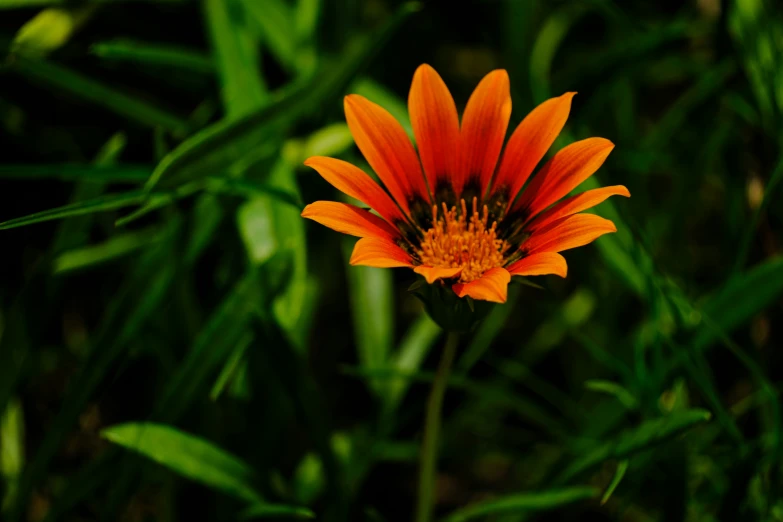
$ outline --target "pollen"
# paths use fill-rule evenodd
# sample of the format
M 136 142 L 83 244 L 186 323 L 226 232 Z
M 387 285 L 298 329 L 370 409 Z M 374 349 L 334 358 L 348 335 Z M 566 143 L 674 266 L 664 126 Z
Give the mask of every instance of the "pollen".
M 417 253 L 422 264 L 440 268 L 462 268 L 460 282 L 466 283 L 478 279 L 485 271 L 504 265 L 504 253 L 508 247 L 508 243 L 497 238 L 497 222 L 493 221 L 490 226 L 488 206 L 484 205 L 479 212 L 477 198 L 473 198 L 470 214 L 465 199 L 460 200 L 460 207 L 453 206 L 450 210 L 444 202 L 440 210 L 436 204 L 432 208 L 433 226 L 425 232 Z

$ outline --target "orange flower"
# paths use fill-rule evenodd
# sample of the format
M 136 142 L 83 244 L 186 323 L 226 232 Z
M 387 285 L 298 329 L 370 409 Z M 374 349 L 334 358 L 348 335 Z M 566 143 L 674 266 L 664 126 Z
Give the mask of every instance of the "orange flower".
M 592 214 L 579 214 L 613 195 L 631 196 L 624 186 L 605 187 L 560 200 L 601 166 L 614 145 L 602 137 L 585 139 L 561 149 L 522 189 L 566 122 L 574 92 L 546 101 L 534 109 L 517 127 L 500 157 L 511 111 L 509 80 L 505 70 L 495 70 L 482 79 L 467 103 L 461 125 L 451 93 L 435 70 L 426 64 L 416 69 L 409 96 L 409 111 L 418 149 L 418 154 L 399 122 L 381 107 L 360 96 L 348 95 L 344 102 L 347 123 L 359 149 L 389 192 L 385 191 L 363 171 L 347 162 L 327 157 L 311 157 L 305 162 L 336 188 L 371 207 L 378 215 L 349 204 L 321 201 L 308 205 L 301 215 L 338 231 L 359 237 L 349 263 L 375 267 L 410 267 L 430 284 L 449 284 L 458 297 L 505 303 L 510 277 L 555 274 L 565 278 L 568 266 L 559 252 L 587 244 L 616 228 L 612 222 Z

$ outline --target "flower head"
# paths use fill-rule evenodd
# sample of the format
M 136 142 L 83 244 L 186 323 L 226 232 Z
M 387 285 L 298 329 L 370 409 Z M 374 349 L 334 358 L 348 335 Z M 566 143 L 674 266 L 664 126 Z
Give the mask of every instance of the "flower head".
M 602 235 L 617 230 L 612 222 L 595 215 L 579 213 L 614 195 L 631 196 L 624 186 L 605 187 L 560 200 L 601 166 L 614 144 L 600 137 L 582 140 L 560 150 L 530 179 L 533 171 L 565 125 L 574 92 L 541 103 L 517 126 L 501 155 L 511 111 L 508 73 L 498 69 L 485 76 L 470 97 L 460 123 L 454 100 L 440 76 L 429 65 L 421 65 L 415 73 L 408 102 L 418 153 L 398 121 L 383 108 L 358 95 L 345 97 L 345 115 L 356 144 L 387 190 L 380 187 L 369 175 L 349 163 L 328 157 L 311 157 L 305 162 L 336 188 L 371 207 L 377 214 L 349 204 L 321 201 L 308 205 L 301 214 L 337 231 L 359 237 L 349 263 L 377 267 L 410 267 L 429 284 L 450 287 L 457 298 L 468 297 L 482 301 L 505 302 L 511 277 L 553 274 L 566 277 L 567 263 L 559 252 L 589 243 Z

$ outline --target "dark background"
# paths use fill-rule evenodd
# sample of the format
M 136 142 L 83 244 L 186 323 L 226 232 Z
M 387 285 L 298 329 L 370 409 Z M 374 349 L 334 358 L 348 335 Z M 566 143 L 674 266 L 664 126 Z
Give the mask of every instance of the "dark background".
M 485 521 L 588 520 L 644 521 L 783 520 L 779 389 L 783 275 L 780 196 L 783 89 L 783 11 L 776 2 L 703 0 L 658 2 L 597 0 L 547 1 L 426 2 L 415 12 L 389 1 L 257 0 L 56 2 L 43 0 L 0 0 L 0 228 L 0 412 L 1 520 L 236 520 L 249 507 L 273 519 L 269 505 L 307 508 L 320 520 L 409 520 L 415 503 L 418 447 L 426 397 L 443 338 L 406 289 L 415 279 L 410 271 L 348 267 L 352 240 L 299 218 L 302 203 L 340 196 L 301 162 L 315 154 L 337 156 L 367 168 L 344 125 L 341 96 L 357 91 L 406 119 L 406 96 L 415 67 L 426 62 L 440 71 L 461 110 L 479 79 L 493 68 L 508 69 L 513 92 L 512 129 L 538 102 L 577 90 L 569 122 L 552 150 L 592 135 L 611 139 L 617 147 L 599 172 L 579 189 L 623 183 L 633 196 L 602 204 L 596 211 L 617 223 L 618 233 L 568 253 L 569 278 L 533 278 L 543 289 L 513 284 L 508 304 L 496 308 L 476 332 L 463 337 L 445 407 L 436 513 L 456 522 L 473 503 L 488 502 Z M 190 151 L 146 194 L 142 188 L 162 159 L 182 154 L 182 142 Z M 174 427 L 143 436 L 109 427 L 141 421 Z M 205 439 L 236 456 L 229 462 L 209 454 L 190 436 Z

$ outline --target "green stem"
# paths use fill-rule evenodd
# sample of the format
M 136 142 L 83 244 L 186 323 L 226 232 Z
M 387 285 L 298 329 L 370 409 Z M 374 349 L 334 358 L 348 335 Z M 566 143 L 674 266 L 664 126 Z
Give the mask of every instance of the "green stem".
M 458 335 L 453 332 L 448 332 L 444 349 L 428 400 L 424 430 L 424 436 L 420 456 L 419 485 L 418 505 L 416 511 L 416 522 L 430 522 L 432 513 L 438 449 L 438 440 L 440 428 L 442 404 L 458 342 Z

